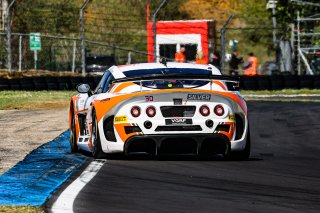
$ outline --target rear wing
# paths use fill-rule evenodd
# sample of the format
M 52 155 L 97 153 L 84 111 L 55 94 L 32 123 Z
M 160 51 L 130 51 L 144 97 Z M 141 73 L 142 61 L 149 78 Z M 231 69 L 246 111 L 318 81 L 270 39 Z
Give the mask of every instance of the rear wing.
M 112 83 L 134 82 L 140 82 L 141 86 L 143 81 L 158 80 L 202 80 L 211 82 L 211 85 L 213 80 L 222 81 L 225 83 L 229 91 L 237 91 L 239 88 L 239 78 L 235 77 L 219 75 L 215 75 L 191 74 L 165 74 L 163 75 L 152 75 L 140 76 L 121 78 L 112 80 L 111 84 Z

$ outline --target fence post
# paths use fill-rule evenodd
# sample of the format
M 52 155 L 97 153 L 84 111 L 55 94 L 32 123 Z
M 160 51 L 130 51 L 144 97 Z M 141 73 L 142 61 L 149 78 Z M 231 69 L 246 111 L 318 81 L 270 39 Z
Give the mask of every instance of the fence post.
M 221 30 L 221 59 L 220 63 L 221 67 L 221 71 L 224 75 L 225 73 L 225 56 L 226 52 L 225 47 L 225 41 L 226 37 L 225 34 L 227 26 L 228 26 L 234 17 L 234 15 L 231 15 L 223 26 Z
M 12 0 L 6 9 L 6 13 L 7 15 L 6 19 L 7 35 L 7 54 L 8 59 L 7 63 L 7 67 L 10 73 L 11 73 L 12 65 L 12 57 L 11 40 L 11 34 L 10 17 L 10 9 L 13 5 L 15 1 L 16 0 Z
M 22 70 L 22 35 L 20 35 L 19 38 L 19 72 L 23 71 Z
M 72 66 L 72 71 L 74 74 L 75 70 L 75 66 L 76 54 L 76 41 L 74 41 L 73 44 L 73 51 Z
M 157 51 L 156 36 L 156 18 L 157 14 L 161 8 L 165 4 L 166 0 L 163 0 L 158 7 L 153 15 L 153 20 L 152 18 L 153 24 L 153 31 L 154 47 L 154 62 L 158 61 L 157 60 L 157 54 L 156 49 Z
M 38 56 L 37 50 L 32 51 L 34 52 L 34 70 L 36 71 L 37 70 Z
M 85 8 L 88 4 L 90 0 L 85 0 L 85 1 L 82 6 L 80 10 L 80 31 L 81 49 L 81 54 L 82 70 L 82 74 L 83 78 L 85 75 L 86 67 L 85 56 L 86 58 L 85 49 L 85 43 L 84 34 L 85 30 L 84 21 L 84 10 Z

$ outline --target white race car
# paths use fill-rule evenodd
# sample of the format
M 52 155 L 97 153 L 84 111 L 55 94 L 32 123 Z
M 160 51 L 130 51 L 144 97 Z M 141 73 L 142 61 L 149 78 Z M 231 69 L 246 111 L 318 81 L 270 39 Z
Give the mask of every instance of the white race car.
M 238 84 L 237 79 L 221 75 L 220 71 L 211 65 L 201 65 L 185 63 L 147 63 L 119 66 L 114 66 L 106 71 L 96 89 L 92 92 L 88 84 L 82 84 L 77 87 L 79 94 L 71 97 L 70 110 L 71 151 L 75 152 L 81 149 L 91 152 L 95 158 L 103 158 L 109 153 L 123 153 L 127 155 L 134 153 L 148 153 L 153 155 L 180 154 L 189 154 L 210 156 L 218 154 L 237 159 L 247 159 L 250 154 L 250 137 L 246 103 L 239 93 L 235 90 Z

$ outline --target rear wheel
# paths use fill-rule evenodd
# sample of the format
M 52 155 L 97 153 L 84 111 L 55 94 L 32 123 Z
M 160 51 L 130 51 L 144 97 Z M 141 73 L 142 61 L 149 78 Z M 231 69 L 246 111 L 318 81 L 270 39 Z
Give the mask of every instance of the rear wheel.
M 250 129 L 248 129 L 247 137 L 246 142 L 246 144 L 244 150 L 241 151 L 237 151 L 231 152 L 230 157 L 232 160 L 245 160 L 249 158 L 250 154 L 251 146 Z
M 76 115 L 72 114 L 71 130 L 70 131 L 70 144 L 71 152 L 74 153 L 78 152 L 77 139 L 76 131 L 75 116 Z
M 95 111 L 94 113 L 93 111 L 92 118 L 92 154 L 94 158 L 98 159 L 105 158 L 106 156 L 106 155 L 102 150 L 100 139 L 98 124 L 96 117 Z

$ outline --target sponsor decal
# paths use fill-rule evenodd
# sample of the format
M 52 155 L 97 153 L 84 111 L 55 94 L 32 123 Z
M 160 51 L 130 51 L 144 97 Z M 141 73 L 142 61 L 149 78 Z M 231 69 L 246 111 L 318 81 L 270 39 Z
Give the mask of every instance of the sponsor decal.
M 170 119 L 166 119 L 165 122 L 166 120 L 166 125 L 181 125 L 188 124 L 192 124 L 192 119 L 180 118 L 174 118 Z
M 235 121 L 235 115 L 233 114 L 229 114 L 228 118 L 230 122 L 231 121 Z
M 114 121 L 114 123 L 127 123 L 128 121 L 128 119 L 126 115 L 121 115 L 119 116 L 115 116 Z
M 204 100 L 209 101 L 211 98 L 211 94 L 188 94 L 187 99 L 188 100 Z

